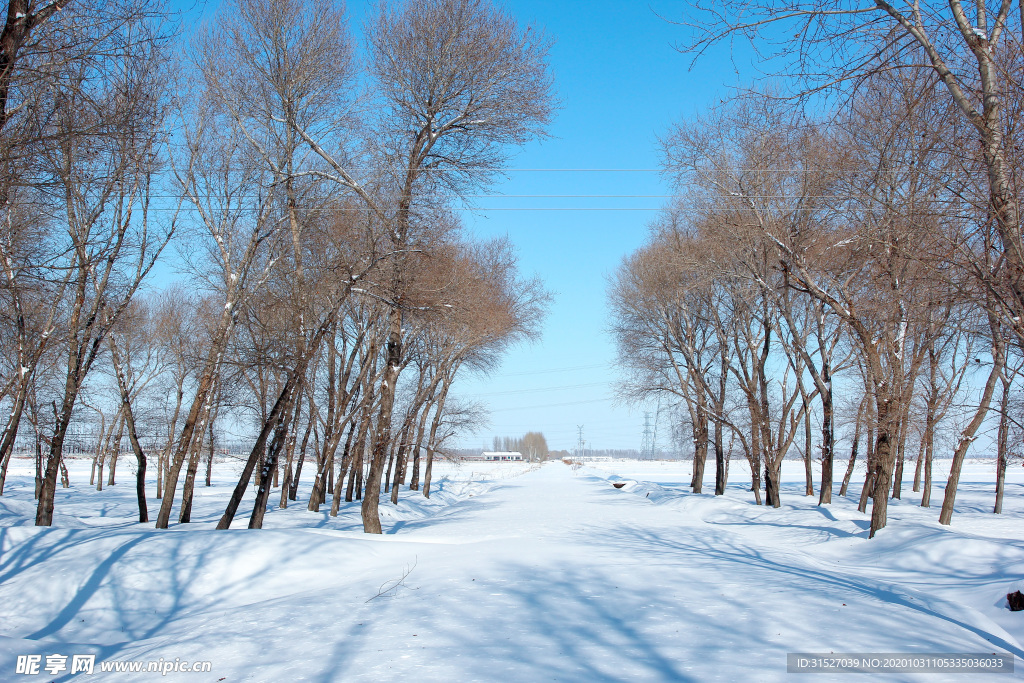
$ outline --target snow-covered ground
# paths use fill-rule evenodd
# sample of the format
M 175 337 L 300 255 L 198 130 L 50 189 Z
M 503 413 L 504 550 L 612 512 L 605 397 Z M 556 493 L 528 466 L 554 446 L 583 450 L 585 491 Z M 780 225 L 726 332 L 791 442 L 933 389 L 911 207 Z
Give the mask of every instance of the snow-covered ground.
M 702 496 L 688 494 L 689 463 L 608 461 L 576 469 L 557 462 L 541 466 L 476 463 L 441 467 L 431 500 L 404 490 L 397 509 L 382 501 L 384 536 L 362 535 L 357 503 L 345 505 L 337 518 L 307 511 L 308 480 L 296 504 L 267 514 L 263 531 L 244 530 L 249 510 L 243 507 L 231 532 L 212 529 L 233 486 L 236 464 L 218 465 L 213 488 L 198 487 L 192 523 L 161 531 L 136 523 L 133 479 L 126 459 L 117 485 L 100 492 L 88 488 L 88 461 L 71 463 L 72 489 L 58 491 L 54 527 L 35 528 L 30 462 L 15 461 L 0 506 L 0 680 L 155 680 L 159 673 L 99 673 L 102 662 L 211 662 L 208 673 L 168 673 L 167 680 L 224 681 L 461 681 L 784 680 L 787 653 L 1012 653 L 1020 678 L 1024 672 L 1024 614 L 1007 611 L 1004 594 L 1024 585 L 1024 469 L 1010 472 L 1003 516 L 991 515 L 993 471 L 990 463 L 970 463 L 964 474 L 952 527 L 936 523 L 942 490 L 937 484 L 931 510 L 920 509 L 907 481 L 903 500 L 891 503 L 889 527 L 867 541 L 868 518 L 856 511 L 856 500 L 838 498 L 826 509 L 804 496 L 801 463 L 786 463 L 782 509 L 755 507 L 744 462 L 733 462 L 728 495 L 714 498 L 712 467 Z M 94 675 L 16 675 L 18 655 L 54 655 L 96 655 Z M 889 674 L 884 680 L 971 680 L 971 675 Z M 800 680 L 850 680 L 850 674 L 809 675 Z

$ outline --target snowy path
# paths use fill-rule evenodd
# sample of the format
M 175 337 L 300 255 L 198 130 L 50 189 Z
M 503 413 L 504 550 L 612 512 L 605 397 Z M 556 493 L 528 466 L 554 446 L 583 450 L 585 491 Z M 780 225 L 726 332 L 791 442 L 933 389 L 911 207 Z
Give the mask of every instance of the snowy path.
M 421 518 L 394 522 L 382 538 L 322 527 L 220 532 L 199 528 L 160 532 L 135 526 L 40 530 L 30 527 L 0 527 L 0 672 L 12 671 L 15 654 L 91 652 L 104 660 L 210 660 L 214 674 L 167 676 L 170 680 L 383 681 L 409 676 L 418 681 L 780 680 L 786 677 L 786 652 L 1010 652 L 1022 657 L 1023 620 L 1007 612 L 998 599 L 1012 580 L 1024 575 L 1024 544 L 923 524 L 864 540 L 865 519 L 843 501 L 827 511 L 803 504 L 784 511 L 756 508 L 736 499 L 681 495 L 649 483 L 613 489 L 606 473 L 552 463 Z M 140 680 L 140 676 L 110 674 L 81 680 Z M 411 567 L 403 583 L 375 598 L 384 581 L 392 585 Z M 901 675 L 898 680 L 937 680 L 943 676 Z

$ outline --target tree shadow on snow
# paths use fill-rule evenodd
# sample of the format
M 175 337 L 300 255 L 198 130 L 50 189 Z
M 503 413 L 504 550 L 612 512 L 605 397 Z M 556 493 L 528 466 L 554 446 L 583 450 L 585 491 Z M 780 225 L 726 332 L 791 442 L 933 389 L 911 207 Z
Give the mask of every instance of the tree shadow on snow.
M 820 607 L 823 601 L 833 608 L 835 602 L 860 598 L 885 603 L 885 607 L 866 614 L 862 611 L 857 614 L 871 624 L 869 631 L 878 634 L 907 633 L 918 641 L 929 641 L 936 651 L 950 651 L 950 643 L 926 620 L 935 619 L 961 629 L 1006 652 L 1024 659 L 1024 649 L 987 629 L 996 626 L 980 613 L 972 613 L 961 605 L 909 586 L 855 573 L 858 568 L 845 568 L 832 562 L 816 561 L 811 554 L 803 556 L 782 547 L 776 552 L 762 550 L 720 534 L 688 534 L 685 530 L 671 536 L 641 528 L 623 526 L 604 535 L 603 542 L 621 552 L 650 555 L 650 561 L 666 561 L 674 556 L 677 563 L 693 572 L 705 568 L 709 576 L 742 577 L 745 584 L 732 587 L 748 600 L 752 591 L 786 592 L 786 603 L 805 606 L 809 638 L 820 641 L 822 635 L 831 632 L 824 622 L 825 611 Z M 924 567 L 921 572 L 943 572 L 943 567 Z M 839 621 L 835 633 L 844 633 L 844 621 Z M 846 647 L 841 641 L 828 646 L 838 650 Z M 1000 578 L 994 574 L 977 578 L 989 581 Z
M 694 615 L 664 608 L 664 594 L 656 588 L 626 587 L 611 571 L 598 567 L 562 567 L 557 575 L 538 571 L 537 566 L 515 563 L 502 566 L 500 575 L 482 576 L 456 586 L 421 587 L 423 592 L 374 604 L 360 620 L 365 624 L 375 619 L 388 623 L 399 617 L 422 639 L 422 649 L 415 652 L 413 662 L 391 661 L 390 666 L 415 667 L 414 676 L 426 680 L 566 680 L 609 682 L 633 679 L 668 681 L 699 680 L 683 656 L 686 647 L 665 647 L 677 639 L 680 644 L 693 636 Z M 376 674 L 365 670 L 362 652 L 376 652 L 382 647 L 390 647 L 378 655 L 378 665 L 405 648 L 381 643 L 372 629 L 349 628 L 346 638 L 337 640 L 318 681 L 370 679 Z M 701 638 L 711 641 L 728 634 L 725 624 L 717 633 L 702 626 Z

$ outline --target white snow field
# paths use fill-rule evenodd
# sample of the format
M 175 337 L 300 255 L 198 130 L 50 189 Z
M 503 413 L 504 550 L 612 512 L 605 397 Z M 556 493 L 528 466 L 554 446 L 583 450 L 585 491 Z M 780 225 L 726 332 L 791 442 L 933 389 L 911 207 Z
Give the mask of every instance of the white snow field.
M 1003 515 L 992 515 L 992 463 L 970 463 L 964 474 L 952 527 L 936 523 L 943 488 L 937 484 L 931 510 L 920 509 L 907 481 L 903 501 L 892 501 L 888 527 L 870 541 L 853 497 L 820 508 L 804 495 L 800 463 L 787 463 L 782 509 L 755 507 L 744 462 L 733 462 L 728 495 L 713 497 L 713 462 L 702 495 L 688 494 L 689 462 L 603 462 L 576 470 L 558 461 L 538 467 L 518 464 L 445 466 L 433 499 L 403 490 L 397 509 L 383 501 L 385 535 L 361 534 L 357 503 L 347 504 L 337 518 L 305 510 L 309 480 L 296 504 L 267 514 L 264 530 L 248 531 L 244 504 L 231 531 L 214 531 L 238 465 L 219 464 L 214 488 L 198 487 L 194 523 L 160 531 L 135 523 L 134 478 L 125 459 L 117 485 L 100 492 L 88 488 L 88 461 L 71 463 L 72 489 L 58 490 L 53 528 L 35 528 L 31 462 L 15 460 L 0 505 L 0 680 L 359 681 L 492 681 L 999 680 L 1024 675 L 1024 612 L 1009 612 L 1004 594 L 1024 584 L 1024 469 L 1010 472 Z M 838 653 L 1009 653 L 1015 656 L 1016 674 L 787 674 L 787 652 Z M 18 656 L 55 655 L 95 655 L 94 674 L 17 674 Z M 102 673 L 102 663 L 209 661 L 208 673 Z

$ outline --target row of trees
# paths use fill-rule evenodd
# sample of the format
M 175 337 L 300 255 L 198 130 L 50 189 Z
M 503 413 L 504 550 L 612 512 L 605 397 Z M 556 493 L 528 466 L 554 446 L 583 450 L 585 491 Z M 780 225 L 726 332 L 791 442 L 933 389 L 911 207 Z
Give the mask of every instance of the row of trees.
M 862 438 L 867 466 L 860 507 L 872 502 L 871 535 L 886 524 L 887 500 L 900 496 L 904 465 L 916 444 L 915 487 L 928 507 L 937 434 L 945 427 L 957 433 L 939 521 L 949 524 L 963 461 L 998 396 L 997 513 L 1008 459 L 1021 433 L 1012 387 L 1022 365 L 1021 247 L 1018 191 L 1020 178 L 1021 32 L 1010 33 L 1010 2 L 991 11 L 980 1 L 969 20 L 960 2 L 897 9 L 883 1 L 868 9 L 842 2 L 789 4 L 728 3 L 696 4 L 694 50 L 738 32 L 753 35 L 780 22 L 797 22 L 796 40 L 778 39 L 777 63 L 790 64 L 803 95 L 827 92 L 831 97 L 787 98 L 775 91 L 741 98 L 699 120 L 677 126 L 664 138 L 665 168 L 679 192 L 653 229 L 649 243 L 623 262 L 610 291 L 621 359 L 630 372 L 624 389 L 630 396 L 672 395 L 688 414 L 695 454 L 693 488 L 699 492 L 706 455 L 714 449 L 717 495 L 727 482 L 727 441 L 737 443 L 750 464 L 757 501 L 778 506 L 781 460 L 794 448 L 804 456 L 810 495 L 812 452 L 821 453 L 820 505 L 831 502 L 838 412 L 852 427 L 852 447 L 839 493 L 846 495 Z
M 549 458 L 549 450 L 546 439 L 541 432 L 528 432 L 521 437 L 493 437 L 492 446 L 495 451 L 518 452 L 531 462 L 541 462 Z
M 401 482 L 429 494 L 431 463 L 447 437 L 477 414 L 448 396 L 457 373 L 488 368 L 509 345 L 534 336 L 548 297 L 538 282 L 519 276 L 513 251 L 504 240 L 480 241 L 463 236 L 453 206 L 491 180 L 514 148 L 542 133 L 552 110 L 546 37 L 482 0 L 449 0 L 381 5 L 364 29 L 365 61 L 357 61 L 341 4 L 327 0 L 238 0 L 223 3 L 213 21 L 183 42 L 170 14 L 139 0 L 113 2 L 9 3 L 0 86 L 6 103 L 0 158 L 4 165 L 0 341 L 4 365 L 0 401 L 11 408 L 0 445 L 0 492 L 16 438 L 30 425 L 38 452 L 37 525 L 49 525 L 69 425 L 100 413 L 101 439 L 115 445 L 126 434 L 136 458 L 140 522 L 149 520 L 144 478 L 151 457 L 158 465 L 156 526 L 166 528 L 180 494 L 179 522 L 187 522 L 203 452 L 209 481 L 217 417 L 245 415 L 255 423 L 255 438 L 219 527 L 229 527 L 251 482 L 257 491 L 249 527 L 260 528 L 273 485 L 281 484 L 281 507 L 295 498 L 304 463 L 314 481 L 309 507 L 361 496 L 364 529 L 381 533 L 377 506 L 382 486 L 396 500 Z M 184 279 L 179 288 L 144 295 L 144 282 L 173 250 Z M 103 447 L 95 462 L 102 483 Z

